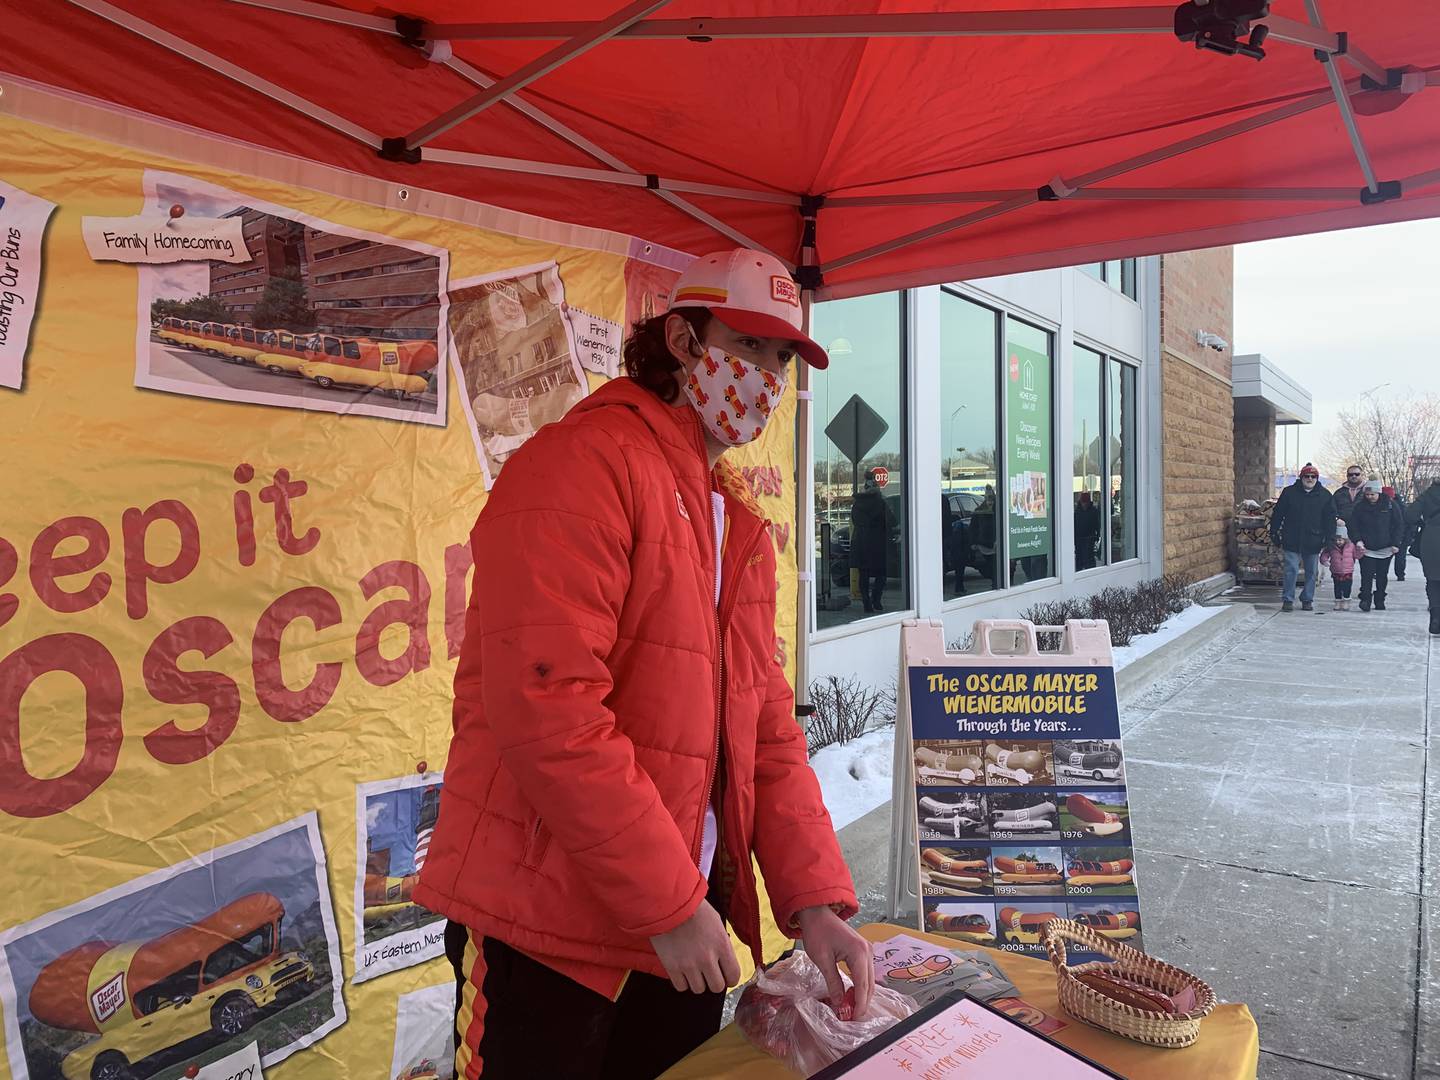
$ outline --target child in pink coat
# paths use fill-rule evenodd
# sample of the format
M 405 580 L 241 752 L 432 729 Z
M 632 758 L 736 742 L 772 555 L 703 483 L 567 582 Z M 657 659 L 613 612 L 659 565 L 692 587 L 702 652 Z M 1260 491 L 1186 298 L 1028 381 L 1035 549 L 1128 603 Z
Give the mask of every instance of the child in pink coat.
M 1342 521 L 1336 525 L 1336 534 L 1331 543 L 1320 553 L 1320 563 L 1330 568 L 1333 580 L 1335 600 L 1333 610 L 1338 612 L 1349 610 L 1355 564 L 1364 554 L 1364 547 L 1349 540 L 1347 527 Z

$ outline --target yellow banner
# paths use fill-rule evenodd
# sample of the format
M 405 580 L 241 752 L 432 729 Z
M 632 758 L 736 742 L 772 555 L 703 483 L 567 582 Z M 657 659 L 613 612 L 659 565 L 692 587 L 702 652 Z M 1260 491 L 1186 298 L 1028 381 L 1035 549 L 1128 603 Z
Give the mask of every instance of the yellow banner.
M 56 207 L 44 236 L 43 277 L 18 390 L 0 389 L 0 422 L 7 458 L 0 493 L 0 856 L 13 883 L 0 902 L 0 995 L 6 1047 L 0 1077 L 178 1076 L 257 1046 L 267 1074 L 283 1077 L 449 1076 L 450 974 L 441 945 L 442 922 L 409 902 L 435 820 L 450 734 L 451 685 L 471 575 L 468 532 L 506 458 L 616 370 L 615 328 L 656 309 L 678 267 L 623 237 L 605 247 L 516 236 L 325 193 L 323 171 L 304 189 L 0 116 L 0 181 Z M 93 260 L 86 248 L 85 217 L 165 219 L 225 220 L 250 257 L 144 266 Z M 793 390 L 761 443 L 732 454 L 776 527 L 782 657 L 793 674 L 794 595 Z

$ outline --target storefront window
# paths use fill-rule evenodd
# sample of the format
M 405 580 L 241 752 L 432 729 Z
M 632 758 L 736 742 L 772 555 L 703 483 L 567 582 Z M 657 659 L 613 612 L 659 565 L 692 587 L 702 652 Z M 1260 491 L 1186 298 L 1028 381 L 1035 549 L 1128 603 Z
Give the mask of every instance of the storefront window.
M 815 425 L 813 434 L 817 596 L 816 627 L 821 630 L 887 612 L 903 611 L 910 607 L 908 508 L 905 499 L 906 454 L 902 294 L 892 293 L 820 304 L 814 308 L 812 333 L 830 351 L 830 368 L 812 373 Z
M 1087 570 L 1104 561 L 1103 541 L 1105 456 L 1104 447 L 1105 430 L 1102 418 L 1103 390 L 1106 359 L 1098 353 L 1078 345 L 1074 348 L 1073 402 L 1073 507 L 1075 566 L 1077 571 Z
M 1135 498 L 1136 491 L 1136 368 L 1113 358 L 1110 362 L 1110 405 L 1109 409 L 1111 562 L 1138 557 Z
M 940 470 L 943 597 L 949 599 L 999 589 L 1002 559 L 997 532 L 998 366 L 999 316 L 995 311 L 948 292 L 941 292 L 941 449 Z
M 1122 260 L 1120 288 L 1123 294 L 1133 300 L 1138 300 L 1137 277 L 1137 261 L 1134 257 Z
M 1106 282 L 1132 300 L 1137 299 L 1137 260 L 1132 258 L 1080 264 L 1076 269 L 1098 280 Z
M 1007 551 L 1012 585 L 1035 581 L 1055 575 L 1052 511 L 1052 399 L 1053 365 L 1050 333 L 1014 319 L 1006 319 L 1006 409 Z

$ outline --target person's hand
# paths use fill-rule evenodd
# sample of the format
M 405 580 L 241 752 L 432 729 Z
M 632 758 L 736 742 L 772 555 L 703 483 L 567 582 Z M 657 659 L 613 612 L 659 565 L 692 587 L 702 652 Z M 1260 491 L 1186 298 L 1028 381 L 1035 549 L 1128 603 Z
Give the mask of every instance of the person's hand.
M 703 901 L 692 916 L 673 930 L 651 937 L 650 941 L 675 989 L 694 993 L 723 992 L 740 981 L 740 970 L 729 935 L 720 916 L 708 901 Z
M 840 960 L 847 965 L 854 987 L 854 1019 L 861 1019 L 868 1013 L 874 982 L 874 971 L 870 944 L 826 905 L 802 909 L 795 917 L 806 951 L 825 977 L 832 1007 L 838 1008 L 844 996 L 844 985 L 837 965 Z

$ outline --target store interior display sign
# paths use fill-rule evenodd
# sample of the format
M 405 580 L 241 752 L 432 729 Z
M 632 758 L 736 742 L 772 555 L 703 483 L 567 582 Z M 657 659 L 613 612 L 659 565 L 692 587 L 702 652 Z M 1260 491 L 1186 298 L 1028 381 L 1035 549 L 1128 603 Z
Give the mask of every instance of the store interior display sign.
M 876 1080 L 953 1075 L 985 1080 L 1012 1080 L 1017 1077 L 1044 1077 L 1048 1080 L 1088 1080 L 1119 1075 L 1038 1034 L 1030 1028 L 968 995 L 956 993 L 943 997 L 814 1076 L 812 1080 Z

